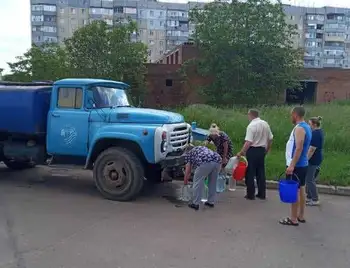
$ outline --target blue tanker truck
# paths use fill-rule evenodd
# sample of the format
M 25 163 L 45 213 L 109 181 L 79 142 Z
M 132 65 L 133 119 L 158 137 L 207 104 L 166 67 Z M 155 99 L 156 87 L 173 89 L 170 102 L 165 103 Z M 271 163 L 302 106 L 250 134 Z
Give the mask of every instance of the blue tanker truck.
M 79 166 L 93 171 L 93 177 L 98 190 L 105 198 L 120 201 L 127 201 L 136 198 L 142 189 L 145 180 L 160 181 L 163 169 L 169 170 L 183 165 L 183 152 L 191 137 L 191 128 L 180 114 L 159 110 L 136 108 L 131 105 L 127 90 L 129 86 L 122 82 L 94 79 L 64 79 L 52 83 L 40 82 L 26 83 L 0 82 L 0 160 L 10 169 L 19 170 L 47 164 L 55 167 L 63 165 Z

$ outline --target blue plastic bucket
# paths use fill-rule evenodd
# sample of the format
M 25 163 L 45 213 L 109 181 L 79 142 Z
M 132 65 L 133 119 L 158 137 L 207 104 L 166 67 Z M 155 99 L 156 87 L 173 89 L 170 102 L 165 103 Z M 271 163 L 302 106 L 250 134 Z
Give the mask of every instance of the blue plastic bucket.
M 194 130 L 197 128 L 197 121 L 196 123 L 195 121 L 191 123 L 191 127 L 193 131 Z
M 279 194 L 281 202 L 290 204 L 295 203 L 298 201 L 299 180 L 295 174 L 293 176 L 294 176 L 298 179 L 296 180 L 292 180 L 292 176 L 291 175 L 290 178 L 283 179 L 279 179 Z

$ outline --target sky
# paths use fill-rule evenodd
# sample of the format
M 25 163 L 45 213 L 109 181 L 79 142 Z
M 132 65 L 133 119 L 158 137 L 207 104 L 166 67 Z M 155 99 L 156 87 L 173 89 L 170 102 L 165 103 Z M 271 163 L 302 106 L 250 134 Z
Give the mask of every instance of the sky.
M 15 57 L 21 55 L 29 49 L 31 44 L 30 14 L 30 0 L 0 0 L 0 68 L 5 68 L 5 74 L 8 69 L 7 62 L 11 62 L 15 60 Z M 287 4 L 308 6 L 315 7 L 329 6 L 346 7 L 350 7 L 350 0 L 284 0 L 283 3 Z M 187 0 L 166 0 L 166 2 L 187 2 Z

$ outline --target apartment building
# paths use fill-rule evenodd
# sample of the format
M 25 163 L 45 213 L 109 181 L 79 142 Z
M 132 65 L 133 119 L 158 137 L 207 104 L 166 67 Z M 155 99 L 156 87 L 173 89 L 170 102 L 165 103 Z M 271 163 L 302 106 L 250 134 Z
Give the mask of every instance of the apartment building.
M 67 38 L 71 37 L 75 30 L 95 20 L 104 20 L 109 25 L 117 25 L 120 23 L 124 23 L 130 18 L 138 24 L 139 31 L 134 33 L 131 38 L 142 42 L 148 45 L 148 56 L 149 62 L 154 62 L 166 52 L 171 50 L 176 46 L 188 40 L 190 33 L 194 29 L 194 25 L 189 26 L 189 18 L 188 13 L 189 9 L 196 6 L 203 7 L 204 3 L 199 2 L 177 3 L 160 2 L 153 0 L 46 0 L 31 0 L 31 10 L 32 42 L 38 45 L 48 42 L 56 42 L 61 43 Z
M 300 7 L 284 5 L 287 22 L 290 23 L 295 24 L 298 30 L 298 34 L 295 38 L 294 42 L 295 46 L 303 49 L 304 53 L 304 64 L 305 68 L 350 68 L 350 9 L 330 7 L 313 8 L 305 7 Z
M 144 42 L 148 47 L 148 62 L 156 62 L 165 53 L 169 52 L 175 47 L 187 41 L 194 30 L 194 25 L 189 22 L 189 10 L 195 7 L 201 8 L 206 4 L 202 2 L 173 3 L 150 0 L 31 0 L 32 43 L 39 45 L 48 42 L 63 42 L 65 38 L 70 38 L 75 30 L 95 20 L 103 20 L 109 25 L 118 25 L 118 23 L 125 23 L 129 17 L 138 24 L 139 30 L 132 35 L 132 39 Z M 350 68 L 350 9 L 330 7 L 313 8 L 285 5 L 286 22 L 295 26 L 297 34 L 291 38 L 294 46 L 304 50 L 304 67 L 309 68 Z

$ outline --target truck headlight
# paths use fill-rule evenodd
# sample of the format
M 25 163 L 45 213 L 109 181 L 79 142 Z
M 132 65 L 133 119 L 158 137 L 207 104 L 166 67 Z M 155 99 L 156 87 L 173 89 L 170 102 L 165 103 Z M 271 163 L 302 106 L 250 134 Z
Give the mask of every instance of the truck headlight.
M 161 152 L 163 153 L 167 151 L 167 146 L 168 146 L 166 141 L 163 141 L 161 144 Z
M 166 153 L 168 144 L 167 139 L 167 133 L 168 132 L 164 131 L 162 133 L 161 141 L 162 139 L 161 143 L 161 147 L 160 149 L 163 154 L 165 151 Z

